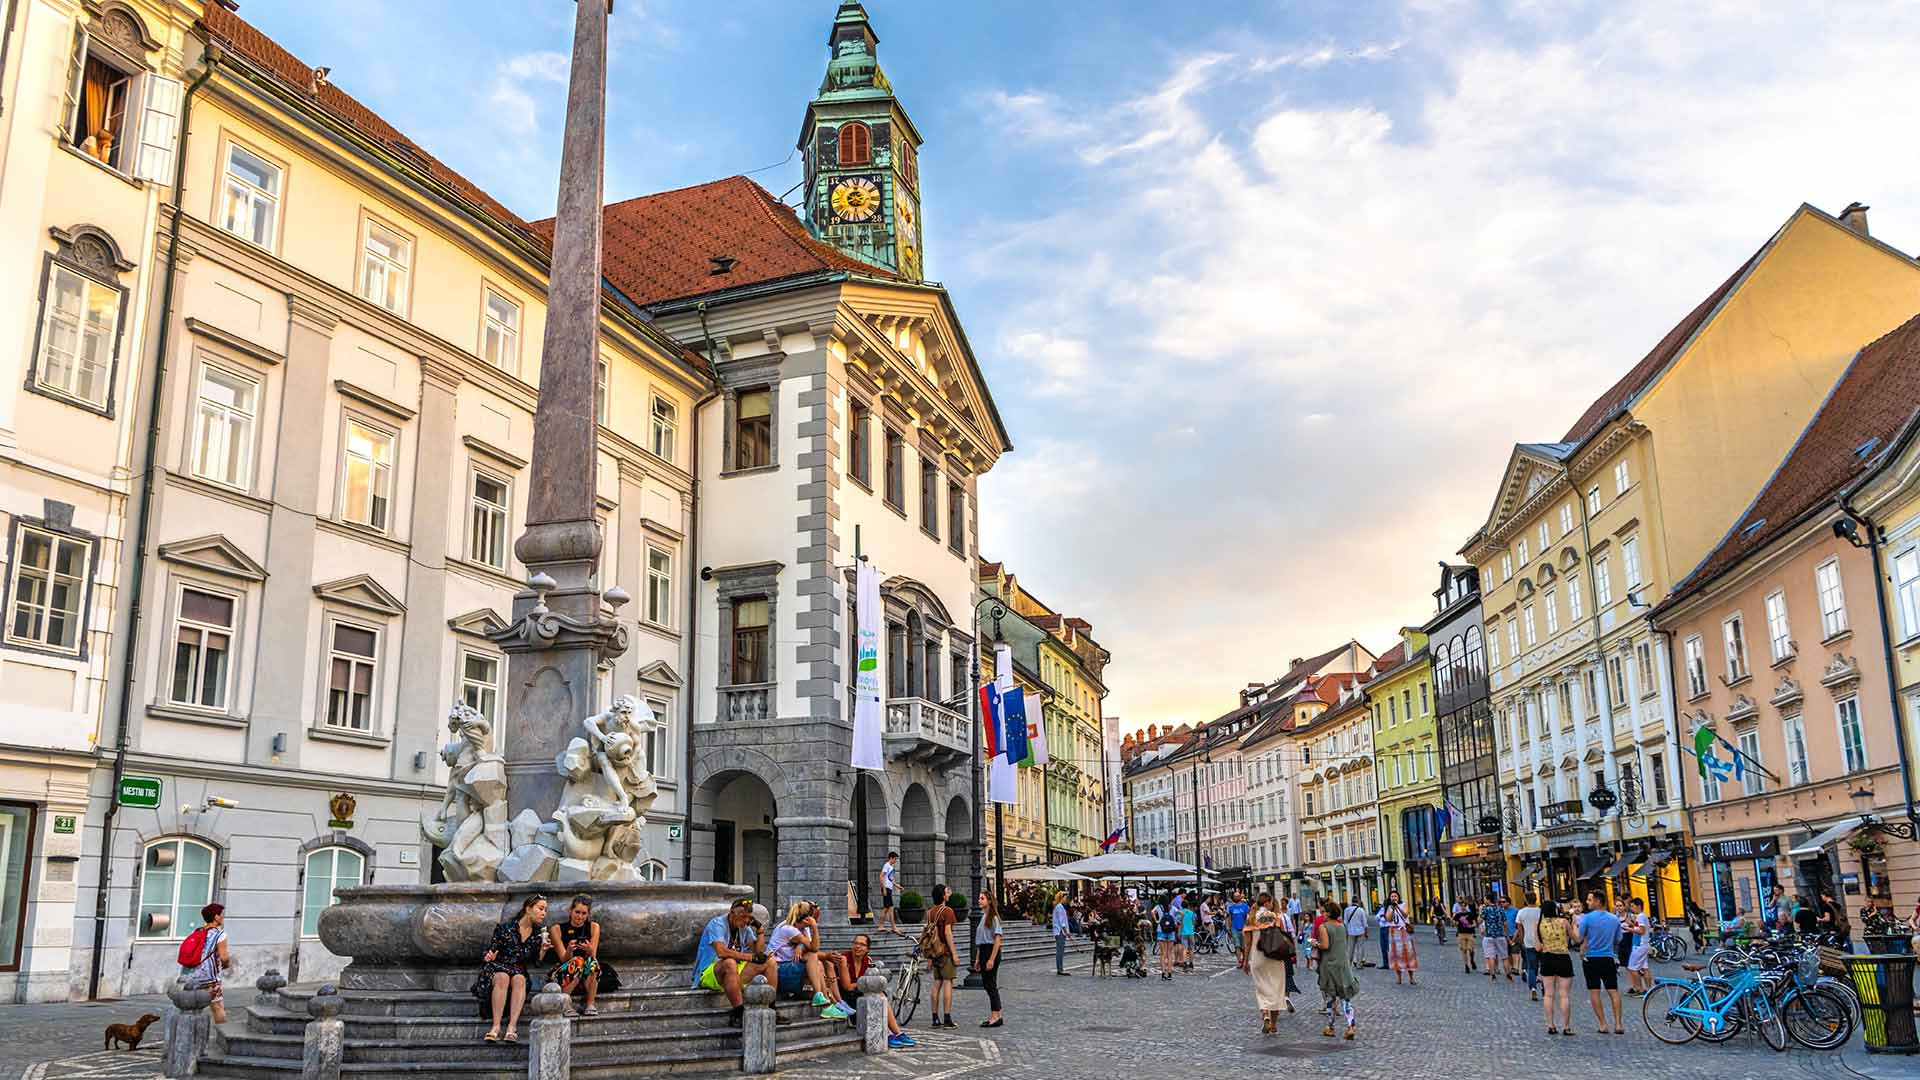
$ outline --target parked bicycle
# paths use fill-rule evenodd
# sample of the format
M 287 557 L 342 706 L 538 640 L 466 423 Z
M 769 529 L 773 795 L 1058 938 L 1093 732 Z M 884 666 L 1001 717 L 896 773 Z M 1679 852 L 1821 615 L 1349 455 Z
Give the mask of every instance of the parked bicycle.
M 1841 980 L 1820 976 L 1819 945 L 1813 941 L 1757 943 L 1743 965 L 1733 967 L 1725 949 L 1716 955 L 1727 974 L 1713 974 L 1705 964 L 1683 964 L 1683 969 L 1696 974 L 1693 979 L 1659 979 L 1643 1004 L 1643 1020 L 1655 1037 L 1672 1044 L 1698 1038 L 1711 1042 L 1725 1041 L 1749 1024 L 1755 1024 L 1771 1046 L 1777 1033 L 1770 1018 L 1776 1018 L 1786 1037 L 1813 1050 L 1833 1050 L 1849 1042 L 1858 1024 L 1859 1002 L 1851 986 Z
M 1910 937 L 1915 933 L 1912 923 L 1895 915 L 1891 909 L 1868 905 L 1861 910 L 1861 924 L 1866 935 Z
M 1643 1023 L 1656 1039 L 1675 1046 L 1699 1039 L 1717 1043 L 1726 1041 L 1751 1023 L 1769 1047 L 1777 1052 L 1785 1049 L 1790 1037 L 1785 1022 L 1775 1007 L 1764 977 L 1755 967 L 1742 968 L 1729 979 L 1705 975 L 1706 964 L 1685 963 L 1681 967 L 1695 976 L 1691 979 L 1659 978 L 1643 1001 Z
M 905 962 L 889 975 L 887 993 L 897 1022 L 904 1026 L 910 1022 L 920 1001 L 922 993 L 922 976 L 928 967 L 917 944 Z
M 1660 962 L 1673 962 L 1686 954 L 1687 947 L 1685 942 L 1671 931 L 1666 923 L 1658 923 L 1654 926 L 1649 943 L 1652 957 Z

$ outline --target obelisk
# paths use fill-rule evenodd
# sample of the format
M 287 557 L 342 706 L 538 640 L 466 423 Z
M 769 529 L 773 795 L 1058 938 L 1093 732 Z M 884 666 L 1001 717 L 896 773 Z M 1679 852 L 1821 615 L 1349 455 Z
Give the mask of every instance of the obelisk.
M 598 413 L 595 400 L 600 343 L 607 19 L 611 4 L 605 0 L 578 0 L 576 18 L 528 490 L 527 524 L 514 549 L 530 574 L 530 587 L 514 597 L 513 624 L 494 638 L 509 655 L 504 735 L 509 816 L 530 808 L 543 822 L 553 816 L 564 782 L 555 767 L 556 756 L 580 730 L 581 719 L 599 710 L 597 670 L 601 660 L 624 652 L 625 637 L 614 616 L 625 595 L 595 580 L 602 541 L 595 517 Z

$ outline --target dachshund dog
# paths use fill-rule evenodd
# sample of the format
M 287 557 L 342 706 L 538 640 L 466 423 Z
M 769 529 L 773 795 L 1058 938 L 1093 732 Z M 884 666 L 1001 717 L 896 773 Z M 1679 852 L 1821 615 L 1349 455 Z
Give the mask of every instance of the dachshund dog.
M 113 1049 L 115 1043 L 125 1042 L 125 1048 L 129 1050 L 137 1049 L 146 1029 L 161 1018 L 154 1014 L 143 1014 L 135 1024 L 112 1024 L 105 1027 L 105 1040 L 103 1049 Z

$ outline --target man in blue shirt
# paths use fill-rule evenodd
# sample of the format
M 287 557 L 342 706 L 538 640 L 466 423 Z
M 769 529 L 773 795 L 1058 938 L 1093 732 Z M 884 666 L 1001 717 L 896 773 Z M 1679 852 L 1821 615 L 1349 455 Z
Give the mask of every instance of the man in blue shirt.
M 693 970 L 692 983 L 694 987 L 724 994 L 732 1007 L 727 1021 L 730 1026 L 741 1026 L 744 1008 L 743 988 L 757 975 L 765 975 L 769 983 L 778 985 L 778 965 L 766 954 L 764 932 L 755 919 L 751 899 L 742 897 L 734 900 L 728 912 L 710 920 L 702 934 Z
M 1251 906 L 1246 902 L 1243 894 L 1237 891 L 1233 895 L 1233 900 L 1227 907 L 1234 951 L 1237 957 L 1244 959 L 1244 930 Z
M 1056 894 L 1056 902 L 1052 911 L 1052 933 L 1055 941 L 1056 975 L 1066 976 L 1071 974 L 1065 968 L 1066 948 L 1070 922 L 1066 902 L 1066 895 L 1063 891 Z
M 1519 911 L 1510 892 L 1502 900 L 1502 911 L 1509 948 L 1507 963 L 1507 974 L 1510 981 L 1518 970 L 1521 953 L 1517 941 L 1520 931 L 1518 916 Z
M 1579 920 L 1575 929 L 1575 943 L 1582 946 L 1582 964 L 1591 1004 L 1600 1031 L 1624 1032 L 1620 994 L 1618 988 L 1618 963 L 1615 952 L 1621 931 L 1621 923 L 1618 917 L 1606 910 L 1603 897 L 1595 891 L 1587 895 L 1587 911 Z M 1609 1030 L 1604 999 L 1611 999 L 1614 1021 Z

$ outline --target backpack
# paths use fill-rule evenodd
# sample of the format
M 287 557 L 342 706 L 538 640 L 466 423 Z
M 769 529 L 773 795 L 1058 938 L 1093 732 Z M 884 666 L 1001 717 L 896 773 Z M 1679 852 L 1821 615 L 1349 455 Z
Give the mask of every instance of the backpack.
M 939 958 L 946 956 L 946 944 L 944 935 L 940 933 L 939 924 L 929 920 L 924 926 L 916 943 L 923 955 L 929 958 Z
M 179 948 L 177 958 L 180 967 L 187 969 L 197 968 L 205 959 L 207 943 L 210 927 L 203 926 L 191 932 L 182 942 Z
M 1295 958 L 1296 944 L 1294 937 L 1283 926 L 1276 925 L 1261 930 L 1256 940 L 1256 948 L 1268 959 L 1283 962 L 1290 962 Z
M 1171 937 L 1177 934 L 1179 927 L 1178 917 L 1172 909 L 1167 909 L 1161 916 L 1159 926 L 1160 933 Z

